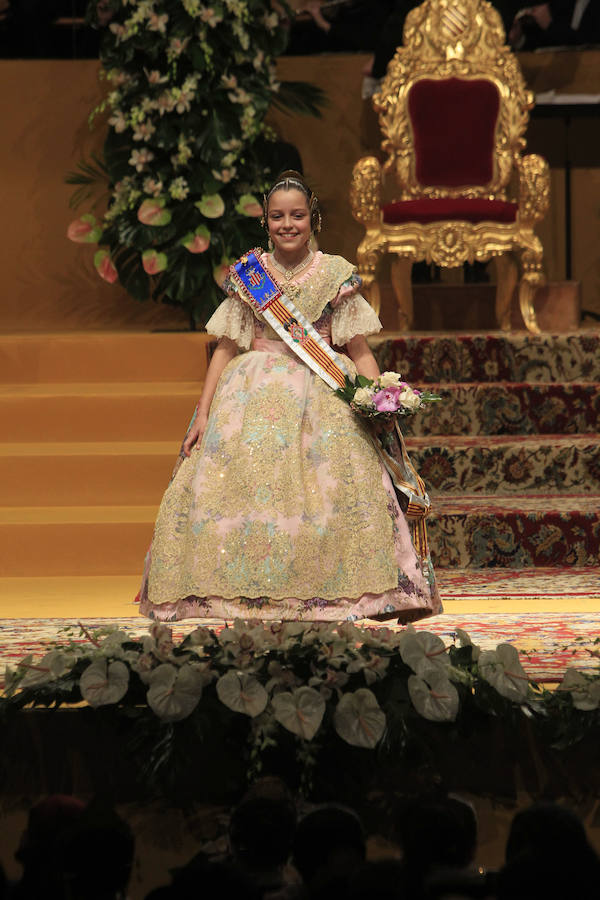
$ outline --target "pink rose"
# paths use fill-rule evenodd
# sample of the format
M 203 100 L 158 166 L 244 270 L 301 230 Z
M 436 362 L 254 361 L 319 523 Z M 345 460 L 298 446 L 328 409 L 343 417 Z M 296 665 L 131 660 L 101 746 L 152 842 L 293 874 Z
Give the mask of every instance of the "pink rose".
M 389 387 L 374 394 L 373 398 L 373 402 L 376 408 L 380 412 L 395 412 L 400 408 L 401 404 L 399 398 L 400 389 L 397 387 Z

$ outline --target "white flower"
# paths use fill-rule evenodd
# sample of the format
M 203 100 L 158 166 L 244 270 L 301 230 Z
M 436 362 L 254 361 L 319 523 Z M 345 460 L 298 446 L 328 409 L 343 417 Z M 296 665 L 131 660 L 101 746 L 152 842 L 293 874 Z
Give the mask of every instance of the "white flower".
M 147 697 L 148 706 L 164 721 L 171 722 L 179 721 L 190 715 L 199 703 L 204 681 L 201 673 L 188 664 L 178 668 L 165 662 L 152 671 L 147 679 L 149 686 Z
M 226 706 L 234 711 L 239 712 L 254 718 L 263 712 L 268 702 L 268 695 L 265 689 L 254 676 L 237 672 L 230 671 L 224 675 L 217 681 L 216 690 L 219 700 Z
M 320 726 L 325 712 L 326 705 L 323 698 L 319 692 L 310 687 L 301 687 L 291 692 L 284 692 L 276 694 L 272 699 L 272 705 L 275 719 L 289 731 L 301 737 L 305 740 L 311 740 Z
M 403 407 L 413 411 L 421 407 L 422 403 L 420 394 L 410 388 L 406 388 L 398 394 L 398 398 Z
M 373 654 L 366 658 L 362 656 L 352 661 L 347 667 L 347 672 L 351 674 L 357 672 L 362 671 L 368 685 L 372 685 L 376 680 L 384 677 L 390 661 L 389 657 L 383 657 Z
M 374 749 L 384 733 L 386 722 L 385 713 L 381 709 L 374 694 L 366 688 L 362 688 L 352 693 L 345 694 L 337 705 L 334 714 L 334 725 L 335 729 L 342 739 L 354 746 Z
M 117 703 L 124 697 L 127 692 L 129 681 L 129 671 L 127 666 L 121 661 L 110 662 L 106 658 L 95 660 L 82 674 L 80 680 L 80 689 L 82 697 L 93 707 Z
M 399 646 L 401 658 L 418 676 L 426 678 L 434 669 L 444 673 L 451 664 L 443 640 L 436 635 L 422 631 L 418 632 L 410 627 L 402 635 Z
M 133 150 L 129 160 L 129 164 L 135 167 L 136 171 L 140 172 L 143 171 L 147 164 L 154 159 L 154 155 L 151 151 L 144 147 L 140 150 Z
M 383 388 L 394 386 L 399 386 L 401 382 L 401 375 L 395 372 L 388 371 L 383 373 L 378 377 L 377 381 L 379 385 Z
M 144 193 L 152 197 L 158 197 L 162 193 L 163 189 L 163 184 L 161 180 L 157 180 L 152 178 L 147 178 L 144 180 L 143 187 Z
M 410 698 L 417 712 L 426 719 L 433 721 L 454 721 L 458 712 L 459 704 L 458 692 L 454 686 L 444 674 L 439 672 L 431 672 L 425 680 L 415 675 L 411 675 L 408 680 L 408 687 Z
M 268 665 L 268 672 L 271 677 L 265 686 L 269 693 L 293 688 L 300 685 L 300 680 L 295 674 L 291 667 L 283 666 L 275 660 L 271 660 Z
M 375 392 L 372 389 L 363 387 L 356 390 L 353 400 L 353 402 L 360 406 L 370 407 L 374 407 L 373 397 Z
M 56 679 L 67 672 L 75 662 L 75 655 L 72 653 L 67 653 L 57 650 L 53 650 L 48 653 L 40 660 L 34 663 L 30 655 L 18 665 L 28 670 L 20 683 L 20 687 L 29 687 L 40 686 Z
M 600 679 L 592 679 L 581 672 L 572 667 L 567 667 L 563 680 L 556 690 L 566 691 L 571 694 L 573 706 L 578 709 L 586 711 L 591 711 L 597 709 L 600 705 Z
M 523 702 L 528 695 L 529 680 L 520 662 L 518 653 L 514 646 L 504 643 L 497 646 L 496 651 L 482 651 L 478 660 L 478 670 L 481 677 L 492 685 L 502 696 L 519 703 Z
M 223 18 L 220 14 L 216 13 L 212 7 L 200 7 L 200 17 L 203 22 L 207 24 L 212 28 L 214 28 L 221 22 Z
M 132 637 L 125 632 L 120 630 L 114 630 L 108 634 L 106 638 L 100 642 L 99 650 L 102 656 L 109 657 L 116 656 L 124 659 L 125 655 L 121 645 L 130 641 Z
M 459 646 L 462 647 L 470 646 L 472 649 L 472 660 L 476 662 L 480 654 L 480 648 L 476 645 L 474 645 L 468 633 L 458 627 L 454 629 L 459 642 Z
M 237 79 L 235 75 L 229 75 L 223 74 L 221 77 L 221 81 L 225 88 L 229 90 L 233 90 L 237 88 L 238 84 Z
M 214 643 L 214 634 L 207 628 L 203 626 L 199 626 L 192 632 L 188 635 L 188 642 L 194 647 L 199 646 L 203 647 Z
M 148 17 L 147 28 L 152 31 L 157 31 L 163 34 L 166 34 L 166 25 L 169 19 L 168 13 L 160 14 L 154 12 Z
M 225 168 L 220 171 L 213 169 L 212 174 L 214 178 L 224 183 L 230 182 L 235 176 L 237 172 L 237 167 L 232 167 L 230 168 Z
M 172 628 L 160 623 L 155 623 L 150 626 L 150 635 L 154 643 L 152 649 L 158 656 L 163 658 L 171 654 L 174 647 L 172 632 Z
M 279 17 L 276 12 L 272 12 L 269 14 L 265 14 L 263 18 L 263 22 L 265 26 L 269 31 L 273 31 L 277 27 L 279 23 Z
M 182 177 L 178 177 L 172 181 L 169 187 L 169 193 L 174 200 L 183 200 L 189 195 L 189 187 L 186 179 Z
M 133 134 L 133 139 L 136 141 L 148 141 L 152 135 L 156 130 L 155 126 L 148 120 L 137 125 Z
M 109 119 L 107 124 L 111 125 L 117 133 L 122 133 L 127 129 L 128 125 L 127 119 L 122 111 L 117 108 Z
M 162 75 L 158 70 L 154 70 L 148 71 L 145 67 L 144 69 L 145 73 L 149 84 L 159 84 L 164 83 L 168 81 L 168 75 Z

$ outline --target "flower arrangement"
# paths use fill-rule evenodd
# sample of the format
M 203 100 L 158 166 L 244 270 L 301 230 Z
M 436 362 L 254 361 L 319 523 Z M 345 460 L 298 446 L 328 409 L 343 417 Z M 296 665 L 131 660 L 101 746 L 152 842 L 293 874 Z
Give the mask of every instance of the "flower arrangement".
M 106 98 L 91 115 L 108 112 L 108 131 L 102 158 L 82 165 L 66 179 L 79 187 L 72 198 L 75 206 L 91 196 L 93 183 L 101 181 L 108 188 L 107 211 L 100 218 L 88 211 L 68 226 L 70 240 L 97 246 L 93 261 L 100 277 L 110 283 L 120 282 L 137 300 L 153 299 L 185 306 L 194 322 L 205 320 L 221 300 L 220 288 L 232 260 L 262 238 L 260 193 L 282 164 L 274 132 L 265 123 L 265 114 L 272 104 L 298 112 L 318 115 L 323 94 L 311 84 L 278 81 L 274 59 L 286 48 L 286 23 L 267 0 L 214 0 L 209 5 L 196 0 L 90 0 L 88 19 L 102 29 L 101 76 L 109 86 Z
M 82 626 L 85 643 L 69 640 L 58 643 L 38 662 L 30 656 L 6 673 L 6 691 L 0 702 L 0 715 L 31 706 L 57 706 L 85 701 L 92 708 L 111 708 L 127 716 L 154 719 L 160 728 L 174 729 L 188 722 L 208 722 L 214 732 L 220 720 L 244 724 L 240 754 L 246 758 L 250 778 L 260 773 L 264 754 L 293 738 L 297 759 L 309 777 L 320 748 L 334 741 L 369 750 L 401 743 L 420 720 L 449 724 L 474 714 L 505 714 L 510 720 L 511 710 L 546 724 L 559 712 L 557 732 L 564 737 L 564 716 L 587 715 L 589 728 L 600 725 L 600 671 L 585 673 L 569 668 L 560 691 L 546 692 L 530 681 L 512 644 L 500 644 L 494 651 L 475 647 L 466 633 L 456 628 L 454 643 L 447 646 L 440 637 L 422 630 L 358 627 L 353 624 L 266 623 L 237 621 L 219 632 L 200 626 L 176 644 L 170 627 L 156 622 L 143 637 L 134 637 L 115 627 L 90 633 Z M 161 750 L 160 766 L 169 763 L 164 754 L 164 734 L 155 730 L 152 738 Z M 577 735 L 584 733 L 579 719 Z M 144 752 L 151 760 L 153 747 Z
M 412 415 L 431 403 L 440 401 L 442 397 L 434 392 L 415 389 L 402 379 L 401 375 L 395 372 L 386 371 L 373 380 L 359 374 L 353 381 L 346 376 L 345 388 L 335 391 L 341 398 L 347 401 L 353 410 L 360 416 L 382 422 L 392 422 L 397 418 Z

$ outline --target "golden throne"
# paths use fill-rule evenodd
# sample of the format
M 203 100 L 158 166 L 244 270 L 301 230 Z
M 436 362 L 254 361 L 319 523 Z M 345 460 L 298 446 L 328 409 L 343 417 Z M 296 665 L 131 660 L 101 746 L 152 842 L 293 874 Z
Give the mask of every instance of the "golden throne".
M 542 271 L 543 248 L 533 228 L 543 217 L 549 205 L 549 171 L 547 162 L 538 155 L 521 155 L 533 94 L 527 90 L 517 60 L 506 43 L 500 16 L 487 0 L 426 0 L 406 17 L 402 46 L 398 48 L 374 102 L 384 137 L 382 148 L 387 157 L 383 167 L 375 156 L 362 158 L 354 167 L 350 196 L 353 215 L 367 231 L 356 253 L 366 295 L 378 313 L 380 300 L 377 272 L 383 254 L 392 253 L 391 277 L 399 308 L 399 328 L 409 330 L 413 321 L 411 266 L 421 260 L 443 267 L 459 267 L 465 262 L 496 260 L 497 274 L 496 316 L 501 329 L 510 330 L 510 302 L 518 277 L 517 256 L 522 270 L 519 291 L 520 309 L 528 331 L 539 332 L 533 302 L 536 288 L 545 281 Z M 400 192 L 394 202 L 383 202 L 384 178 L 391 173 Z

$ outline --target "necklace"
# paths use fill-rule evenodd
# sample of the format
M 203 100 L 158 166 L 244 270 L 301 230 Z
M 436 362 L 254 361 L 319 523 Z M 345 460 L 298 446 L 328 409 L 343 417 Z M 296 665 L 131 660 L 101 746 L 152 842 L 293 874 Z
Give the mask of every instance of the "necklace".
M 286 282 L 290 282 L 295 276 L 308 267 L 314 256 L 313 250 L 308 250 L 307 256 L 297 265 L 291 269 L 287 269 L 276 260 L 273 253 L 270 256 L 271 262 L 275 269 L 281 273 L 282 273 Z

